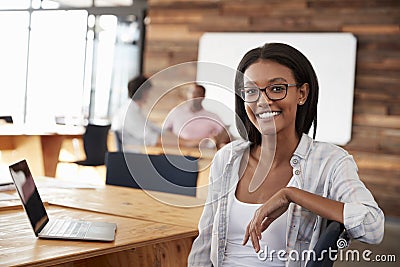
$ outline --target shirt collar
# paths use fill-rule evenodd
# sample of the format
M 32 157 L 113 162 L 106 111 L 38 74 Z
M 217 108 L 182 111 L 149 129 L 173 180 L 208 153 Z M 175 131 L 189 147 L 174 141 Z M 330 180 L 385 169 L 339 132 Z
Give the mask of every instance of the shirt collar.
M 251 144 L 251 142 L 246 140 L 240 139 L 227 144 L 226 146 L 231 146 L 231 152 L 230 159 L 231 161 L 238 156 L 242 155 L 243 154 L 245 150 L 249 148 Z
M 306 134 L 304 132 L 297 147 L 294 153 L 293 154 L 303 159 L 307 157 L 311 150 L 312 144 L 314 140 Z M 231 142 L 232 148 L 232 156 L 235 156 L 239 154 L 244 153 L 245 150 L 250 147 L 251 143 L 250 141 L 242 140 L 238 140 L 234 146 Z
M 295 155 L 303 159 L 307 157 L 310 152 L 312 146 L 313 140 L 312 138 L 307 135 L 308 134 L 303 133 L 303 134 L 297 147 L 294 153 L 294 155 Z

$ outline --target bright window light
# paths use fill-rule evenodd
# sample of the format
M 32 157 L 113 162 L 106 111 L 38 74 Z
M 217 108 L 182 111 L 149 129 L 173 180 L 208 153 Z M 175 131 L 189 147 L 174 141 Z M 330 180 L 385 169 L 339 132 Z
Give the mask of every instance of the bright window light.
M 25 81 L 26 75 L 26 68 L 28 45 L 28 35 L 29 13 L 24 11 L 18 11 L 16 12 L 0 12 L 0 25 L 8 25 L 11 27 L 0 27 L 0 39 L 2 40 L 0 43 L 0 74 L 1 72 L 0 86 L 0 115 L 12 115 L 14 123 L 22 123 L 24 118 L 25 92 L 26 85 Z
M 30 0 L 1 0 L 0 3 L 0 10 L 13 9 L 25 9 L 29 8 L 30 4 Z
M 85 47 L 87 14 L 86 11 L 38 11 L 32 13 L 31 40 L 31 45 L 29 57 L 28 73 L 27 118 L 27 123 L 36 123 L 49 124 L 54 123 L 55 117 L 61 115 L 75 117 L 81 115 L 84 72 Z

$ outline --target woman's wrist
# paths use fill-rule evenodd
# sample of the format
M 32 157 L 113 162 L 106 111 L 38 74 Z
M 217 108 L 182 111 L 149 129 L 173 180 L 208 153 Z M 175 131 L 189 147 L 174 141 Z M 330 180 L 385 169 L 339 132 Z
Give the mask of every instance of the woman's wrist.
M 282 190 L 284 191 L 284 195 L 286 199 L 288 204 L 291 204 L 289 203 L 294 202 L 294 190 L 297 188 L 291 187 L 286 187 Z
M 285 197 L 287 203 L 290 204 L 292 201 L 293 203 L 292 196 L 292 187 L 286 187 L 282 189 L 284 197 Z

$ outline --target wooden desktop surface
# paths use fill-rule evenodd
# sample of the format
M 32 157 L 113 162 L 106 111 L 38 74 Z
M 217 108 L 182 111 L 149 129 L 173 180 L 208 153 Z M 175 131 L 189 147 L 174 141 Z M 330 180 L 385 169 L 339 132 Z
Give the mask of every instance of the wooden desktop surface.
M 114 242 L 73 241 L 40 239 L 36 238 L 23 209 L 0 210 L 0 227 L 1 231 L 0 244 L 0 266 L 88 266 L 156 266 L 184 266 L 194 237 L 198 232 L 186 227 L 116 216 L 50 205 L 46 208 L 50 218 L 71 218 L 95 221 L 105 221 L 117 223 L 116 237 Z
M 79 189 L 59 191 L 57 194 L 46 194 L 45 199 L 50 203 L 74 208 L 78 208 L 115 215 L 122 216 L 150 221 L 189 227 L 193 230 L 197 230 L 198 223 L 202 212 L 205 200 L 187 196 L 172 194 L 150 191 L 143 191 L 138 189 L 107 185 L 103 188 L 94 189 Z
M 64 217 L 88 220 L 117 222 L 117 232 L 115 242 L 109 243 L 37 239 L 34 235 L 25 213 L 16 197 L 16 191 L 2 192 L 15 200 L 0 201 L 0 226 L 2 233 L 0 237 L 0 266 L 46 266 L 50 265 L 67 266 L 75 265 L 86 266 L 186 266 L 192 242 L 198 233 L 197 226 L 202 210 L 202 201 L 192 197 L 162 193 L 153 193 L 159 198 L 168 203 L 191 205 L 196 206 L 191 208 L 179 207 L 161 202 L 141 190 L 107 185 L 101 188 L 93 189 L 38 188 L 44 202 L 50 218 L 60 218 Z

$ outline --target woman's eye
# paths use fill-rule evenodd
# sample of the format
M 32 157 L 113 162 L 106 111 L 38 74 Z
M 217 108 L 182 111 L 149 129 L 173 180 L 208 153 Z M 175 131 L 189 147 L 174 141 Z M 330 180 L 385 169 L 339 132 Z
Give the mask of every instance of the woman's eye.
M 278 93 L 279 93 L 285 90 L 285 87 L 280 85 L 274 85 L 273 87 L 272 85 L 271 92 Z
M 257 93 L 257 89 L 255 88 L 247 88 L 246 90 L 245 88 L 245 93 L 248 94 L 256 94 Z

